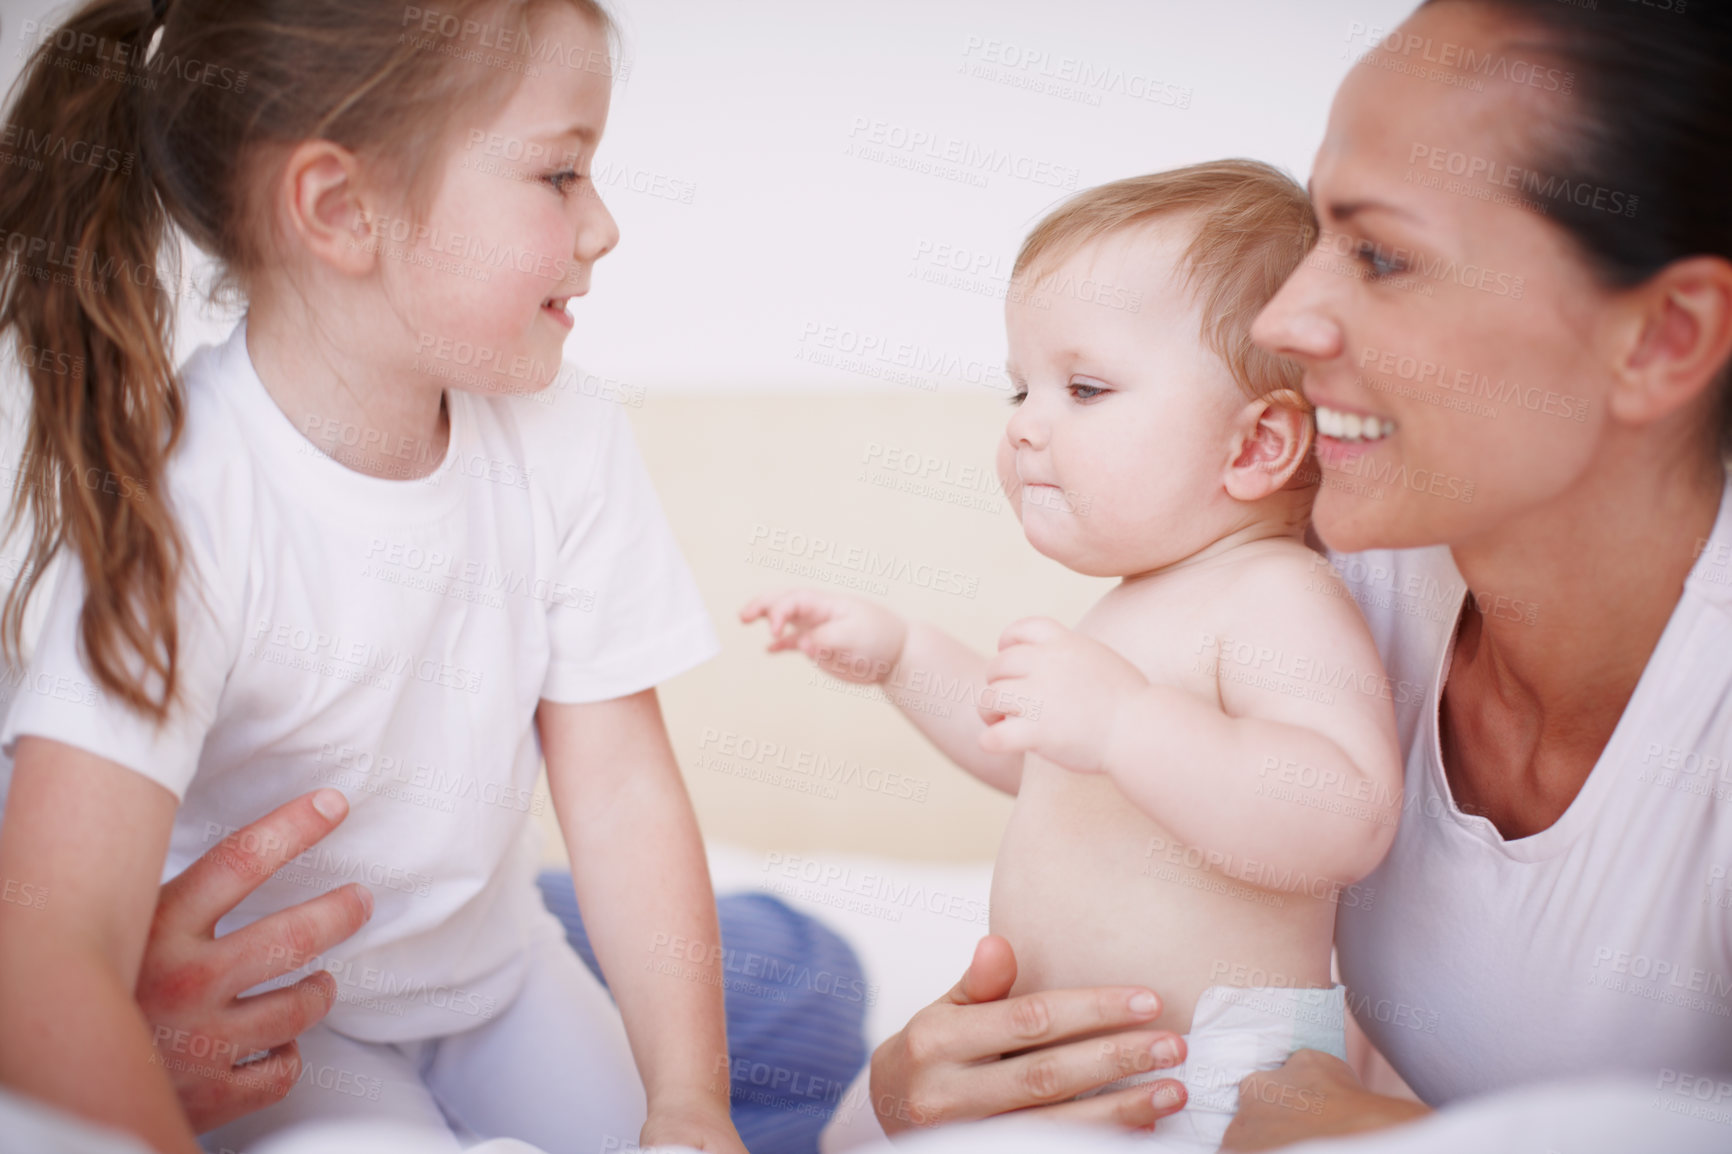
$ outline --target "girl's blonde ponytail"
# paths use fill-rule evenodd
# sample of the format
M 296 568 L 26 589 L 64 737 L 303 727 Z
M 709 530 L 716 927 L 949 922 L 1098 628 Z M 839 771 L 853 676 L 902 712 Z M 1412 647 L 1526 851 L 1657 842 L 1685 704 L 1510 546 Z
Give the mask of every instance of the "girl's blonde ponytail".
M 12 504 L 13 525 L 29 527 L 25 562 L 0 615 L 0 640 L 18 661 L 25 606 L 57 549 L 66 544 L 83 568 L 88 584 L 79 633 L 91 669 L 103 688 L 160 719 L 174 693 L 177 666 L 175 596 L 183 547 L 160 484 L 182 424 L 183 401 L 169 352 L 174 308 L 158 272 L 168 235 L 167 218 L 151 174 L 139 124 L 148 74 L 142 62 L 158 22 L 149 0 L 95 0 L 37 47 L 13 96 L 0 140 L 11 153 L 12 173 L 0 182 L 0 328 L 9 331 L 30 389 L 30 416 Z

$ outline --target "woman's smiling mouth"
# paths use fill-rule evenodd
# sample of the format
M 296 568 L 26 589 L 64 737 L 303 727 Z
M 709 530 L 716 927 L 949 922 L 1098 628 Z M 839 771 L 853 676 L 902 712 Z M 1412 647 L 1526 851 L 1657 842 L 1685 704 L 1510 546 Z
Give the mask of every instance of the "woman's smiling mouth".
M 1315 423 L 1319 436 L 1349 442 L 1372 442 L 1384 439 L 1397 431 L 1394 421 L 1373 415 L 1345 411 L 1318 405 L 1315 409 Z

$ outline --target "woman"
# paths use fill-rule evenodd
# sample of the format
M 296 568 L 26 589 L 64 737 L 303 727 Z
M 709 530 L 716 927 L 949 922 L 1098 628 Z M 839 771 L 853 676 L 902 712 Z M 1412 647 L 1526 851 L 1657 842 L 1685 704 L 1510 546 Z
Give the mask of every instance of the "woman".
M 1732 41 L 1727 14 L 1620 3 L 1591 10 L 1547 0 L 1431 0 L 1354 71 L 1339 92 L 1310 186 L 1323 230 L 1318 249 L 1260 316 L 1255 339 L 1302 362 L 1323 435 L 1315 525 L 1374 625 L 1408 756 L 1406 808 L 1394 850 L 1364 887 L 1377 897 L 1339 912 L 1339 962 L 1357 1020 L 1422 1099 L 1435 1105 L 1524 1082 L 1614 1069 L 1654 1080 L 1723 1074 L 1732 1067 L 1732 926 L 1714 888 L 1732 857 L 1732 662 L 1732 502 L 1724 502 L 1728 362 L 1732 355 L 1732 171 Z M 1013 964 L 1006 942 L 988 939 L 965 980 L 874 1055 L 873 1097 L 886 1130 L 1044 1105 L 1052 1115 L 1146 1124 L 1163 1112 L 1148 1088 L 1072 1103 L 1070 1097 L 1108 1079 L 1096 1043 L 1061 1041 L 1103 1027 L 1135 1026 L 1129 991 L 1075 991 L 1001 1003 Z M 1425 1107 L 1365 1092 L 1343 1063 L 1305 1051 L 1250 1086 L 1227 1145 L 1246 1149 L 1405 1121 Z

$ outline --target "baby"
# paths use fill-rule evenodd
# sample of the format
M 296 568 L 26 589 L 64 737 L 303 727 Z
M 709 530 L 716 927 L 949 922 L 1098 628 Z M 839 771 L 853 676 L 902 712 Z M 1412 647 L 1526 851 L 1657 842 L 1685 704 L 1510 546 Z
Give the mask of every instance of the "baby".
M 1310 409 L 1298 391 L 1298 369 L 1250 344 L 1251 321 L 1307 252 L 1314 223 L 1302 188 L 1262 163 L 1225 161 L 1107 184 L 1076 196 L 1038 224 L 1016 258 L 1006 312 L 1014 411 L 997 451 L 998 476 L 1032 546 L 1080 573 L 1121 579 L 1070 631 L 1044 617 L 1013 623 L 990 660 L 927 624 L 907 622 L 879 605 L 825 591 L 790 591 L 753 600 L 741 620 L 769 619 L 772 652 L 796 647 L 837 676 L 878 685 L 945 754 L 986 783 L 1017 796 L 992 879 L 991 929 L 1010 940 L 1019 964 L 1014 992 L 1130 984 L 1159 990 L 1164 1008 L 1154 1025 L 1188 1034 L 1185 1065 L 1155 1075 L 1147 1055 L 1125 1055 L 1123 1069 L 1143 1072 L 1110 1088 L 1170 1075 L 1186 1083 L 1187 1109 L 1158 1124 L 1156 1139 L 1175 1149 L 1215 1150 L 1237 1106 L 1237 1083 L 1303 1047 L 1344 1055 L 1344 990 L 1330 976 L 1335 909 L 1345 889 L 1375 867 L 1393 838 L 1402 792 L 1395 724 L 1375 646 L 1356 607 L 1305 537 L 1316 482 Z M 962 683 L 977 689 L 978 710 L 940 711 L 907 686 Z

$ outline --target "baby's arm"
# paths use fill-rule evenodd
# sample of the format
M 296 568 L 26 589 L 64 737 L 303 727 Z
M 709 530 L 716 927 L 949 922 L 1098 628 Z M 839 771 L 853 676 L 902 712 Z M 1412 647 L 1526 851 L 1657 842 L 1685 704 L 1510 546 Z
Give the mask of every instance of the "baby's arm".
M 0 910 L 0 1083 L 92 1120 L 136 1135 L 159 1151 L 197 1153 L 198 1147 L 154 1048 L 148 1026 L 133 997 L 177 804 L 169 790 L 117 763 L 45 738 L 21 737 L 0 836 L 0 881 L 6 896 Z
M 664 727 L 654 689 L 588 705 L 541 702 L 538 715 L 553 803 L 572 861 L 575 890 L 598 959 L 623 1018 L 647 1096 L 648 1116 L 641 1144 L 684 1144 L 706 1150 L 745 1154 L 729 1118 L 730 1083 L 723 1008 L 720 936 L 701 835 Z
M 880 686 L 888 699 L 947 757 L 985 783 L 1013 795 L 1021 785 L 1022 754 L 991 753 L 980 745 L 985 725 L 975 705 L 987 686 L 987 659 L 940 630 L 920 622 L 908 622 L 890 610 L 869 601 L 818 590 L 793 590 L 756 598 L 741 610 L 742 623 L 766 617 L 772 633 L 771 653 L 797 647 L 825 671 L 844 680 Z
M 1374 644 L 1353 601 L 1315 590 L 1316 577 L 1302 564 L 1262 569 L 1223 599 L 1234 607 L 1221 634 L 1202 640 L 1216 666 L 1214 700 L 1177 686 L 1150 683 L 1107 646 L 1039 618 L 1017 623 L 1007 631 L 992 671 L 993 685 L 1039 705 L 1038 716 L 1010 716 L 991 727 L 983 741 L 988 749 L 1034 751 L 1072 770 L 1108 773 L 1125 796 L 1178 837 L 1215 860 L 1259 867 L 1245 881 L 1302 873 L 1312 879 L 1354 883 L 1376 866 L 1392 841 L 1400 812 L 1402 771 L 1389 690 Z

